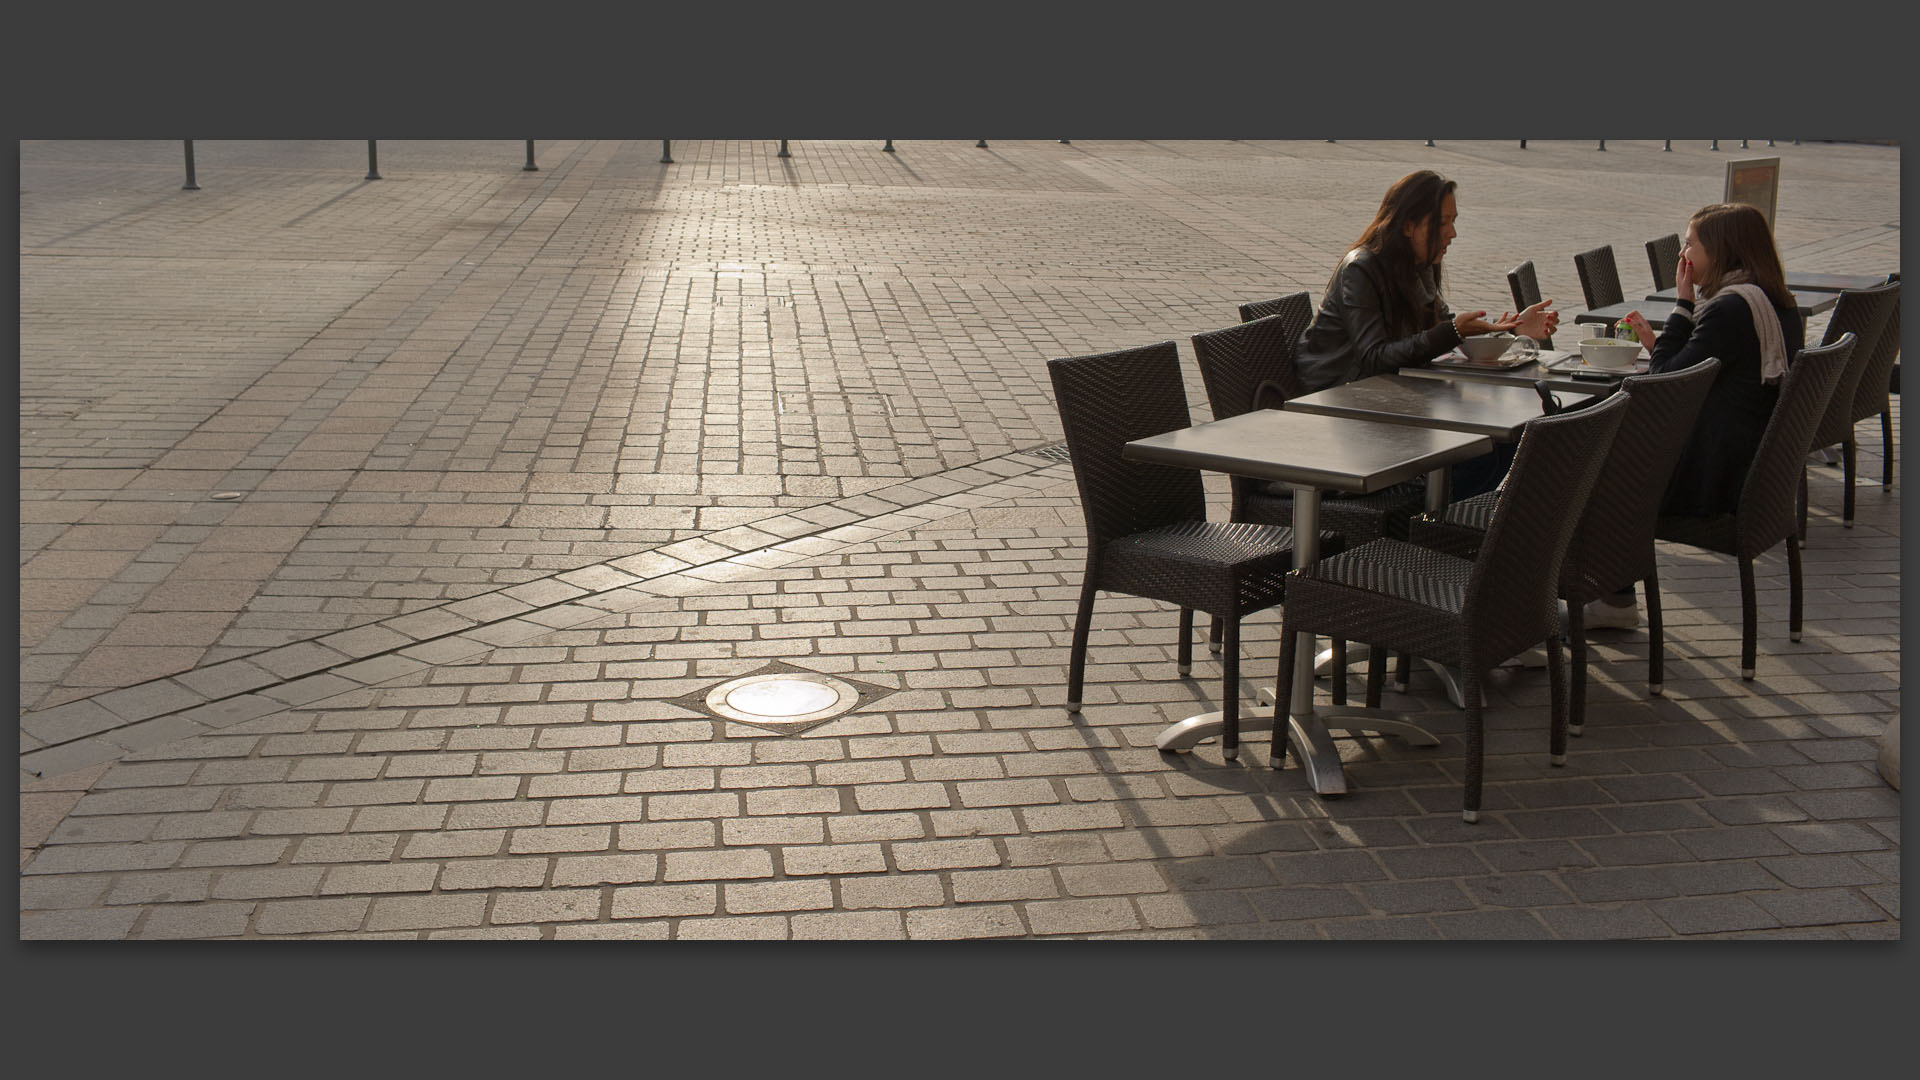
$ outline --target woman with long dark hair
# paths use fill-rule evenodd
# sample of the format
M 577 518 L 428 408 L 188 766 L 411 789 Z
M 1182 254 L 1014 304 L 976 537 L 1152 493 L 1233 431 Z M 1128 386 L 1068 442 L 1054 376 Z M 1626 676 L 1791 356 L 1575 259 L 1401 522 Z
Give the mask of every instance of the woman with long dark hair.
M 1428 169 L 1403 176 L 1388 189 L 1375 216 L 1332 274 L 1321 306 L 1296 345 L 1296 372 L 1308 392 L 1430 361 L 1454 349 L 1466 335 L 1515 331 L 1538 340 L 1550 337 L 1559 323 L 1550 298 L 1490 322 L 1484 310 L 1452 314 L 1442 296 L 1442 259 L 1457 233 L 1455 183 Z M 1503 443 L 1490 453 L 1452 467 L 1449 482 L 1454 499 L 1494 490 L 1506 474 L 1515 447 Z
M 1747 474 L 1777 401 L 1780 376 L 1805 342 L 1805 324 L 1785 283 L 1781 261 L 1765 216 L 1756 208 L 1741 204 L 1712 204 L 1692 214 L 1676 269 L 1677 305 L 1657 338 L 1639 311 L 1625 317 L 1642 341 L 1652 341 L 1650 372 L 1678 371 L 1714 356 L 1722 363 L 1666 490 L 1660 512 L 1664 515 L 1700 517 L 1735 513 Z M 1589 605 L 1584 615 L 1586 625 L 1632 627 L 1640 622 L 1632 591 Z
M 1540 340 L 1551 335 L 1559 322 L 1548 298 L 1518 314 L 1508 313 L 1489 321 L 1484 310 L 1452 314 L 1442 297 L 1442 259 L 1456 234 L 1456 184 L 1428 169 L 1405 175 L 1388 189 L 1374 218 L 1331 275 L 1321 306 L 1299 341 L 1296 356 L 1297 373 L 1308 392 L 1426 362 L 1449 352 L 1466 336 L 1511 330 Z

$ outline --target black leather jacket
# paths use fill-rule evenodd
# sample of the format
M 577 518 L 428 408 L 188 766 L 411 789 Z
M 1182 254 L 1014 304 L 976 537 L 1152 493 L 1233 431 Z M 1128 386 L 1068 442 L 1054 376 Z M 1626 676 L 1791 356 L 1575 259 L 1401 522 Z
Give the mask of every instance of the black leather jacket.
M 1343 260 L 1318 311 L 1297 343 L 1295 368 L 1307 392 L 1410 366 L 1417 366 L 1446 353 L 1461 342 L 1452 322 L 1452 314 L 1442 301 L 1440 322 L 1421 330 L 1396 332 L 1388 326 L 1384 308 L 1385 280 L 1377 256 L 1363 249 L 1354 249 Z M 1430 268 L 1422 271 L 1422 285 L 1427 298 L 1436 292 Z

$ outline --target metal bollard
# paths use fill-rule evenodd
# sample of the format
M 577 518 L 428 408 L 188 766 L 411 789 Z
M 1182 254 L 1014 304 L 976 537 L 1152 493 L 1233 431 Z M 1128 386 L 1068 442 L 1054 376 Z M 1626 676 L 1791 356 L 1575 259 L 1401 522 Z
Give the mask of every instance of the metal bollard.
M 1767 142 L 1767 146 L 1770 148 L 1775 148 L 1775 140 L 1770 138 Z
M 1527 140 L 1522 138 L 1519 142 L 1519 148 L 1523 150 L 1527 149 Z
M 1433 139 L 1430 138 L 1425 141 L 1425 147 L 1434 147 L 1435 143 Z
M 1606 148 L 1604 139 L 1598 140 L 1597 151 L 1605 151 Z
M 1066 139 L 1061 139 L 1057 141 L 1063 145 L 1070 145 L 1070 140 Z
M 373 140 L 368 140 L 368 157 L 369 163 L 368 172 L 365 179 L 370 181 L 381 179 L 377 169 L 377 143 Z
M 658 162 L 670 164 L 673 163 L 670 150 L 671 144 L 670 140 L 662 140 L 662 155 Z
M 526 140 L 526 162 L 522 171 L 539 171 L 535 159 L 535 145 L 533 140 Z
M 1740 144 L 1740 148 L 1744 150 L 1749 148 L 1748 144 L 1748 140 L 1743 138 Z
M 988 148 L 987 140 L 981 139 L 976 142 L 976 148 Z
M 195 191 L 200 190 L 195 178 L 195 167 L 193 145 L 192 140 L 184 140 L 184 149 L 186 177 L 182 190 L 189 191 Z
M 891 139 L 886 139 L 882 149 L 883 152 L 893 153 L 896 152 Z
M 1715 139 L 1711 141 L 1710 150 L 1715 151 L 1719 150 L 1718 140 Z
M 1669 139 L 1664 141 L 1663 150 L 1665 152 L 1671 152 L 1671 140 Z
M 776 156 L 780 158 L 787 158 L 791 156 L 788 149 L 788 140 L 780 140 L 780 148 Z

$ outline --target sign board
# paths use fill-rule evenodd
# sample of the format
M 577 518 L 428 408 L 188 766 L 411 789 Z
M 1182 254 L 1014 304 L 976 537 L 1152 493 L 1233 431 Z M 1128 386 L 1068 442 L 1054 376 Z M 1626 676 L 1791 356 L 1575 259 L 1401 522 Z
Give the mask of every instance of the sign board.
M 1780 161 L 1779 157 L 1728 160 L 1723 202 L 1745 204 L 1755 206 L 1764 214 L 1770 229 L 1774 226 L 1778 195 Z

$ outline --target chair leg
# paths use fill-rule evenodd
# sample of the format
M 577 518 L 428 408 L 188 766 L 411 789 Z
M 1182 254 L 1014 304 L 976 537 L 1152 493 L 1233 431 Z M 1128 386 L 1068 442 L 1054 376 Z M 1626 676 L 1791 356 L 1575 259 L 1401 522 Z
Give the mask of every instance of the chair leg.
M 1400 652 L 1397 657 L 1394 680 L 1395 692 L 1404 693 L 1409 689 L 1412 666 L 1412 657 L 1410 653 Z
M 1741 676 L 1745 681 L 1755 678 L 1757 621 L 1755 584 L 1753 562 L 1750 557 L 1742 556 L 1737 558 L 1743 606 L 1742 619 Z
M 1648 667 L 1649 693 L 1655 697 L 1663 694 L 1663 629 L 1657 571 L 1650 571 L 1644 581 L 1645 586 L 1648 621 L 1649 651 Z
M 1070 654 L 1066 707 L 1069 712 L 1079 712 L 1082 704 L 1082 694 L 1091 620 L 1097 587 L 1093 573 L 1090 568 L 1085 577 L 1077 614 Z
M 1283 615 L 1278 669 L 1275 688 L 1275 710 L 1270 761 L 1274 769 L 1284 769 L 1288 751 L 1289 716 L 1298 636 L 1291 631 Z
M 1564 719 L 1567 732 L 1577 736 L 1583 734 L 1587 676 L 1586 669 L 1587 648 L 1584 633 L 1583 603 L 1567 602 L 1567 639 L 1570 645 L 1571 682 L 1570 701 L 1563 712 L 1557 703 L 1561 700 L 1560 690 L 1554 689 L 1554 727 L 1558 729 Z M 1559 635 L 1550 635 L 1547 642 L 1550 668 L 1550 686 L 1559 687 L 1560 671 L 1556 657 L 1559 647 Z M 1555 735 L 1556 748 L 1552 752 L 1558 759 L 1553 764 L 1564 764 L 1565 747 L 1564 740 Z
M 1848 436 L 1842 441 L 1844 485 L 1843 493 L 1843 528 L 1853 528 L 1855 506 L 1856 443 L 1850 432 Z
M 1890 406 L 1881 411 L 1880 415 L 1882 435 L 1883 459 L 1883 491 L 1890 491 L 1894 475 L 1894 448 Z
M 1803 572 L 1800 546 L 1789 537 L 1787 555 L 1789 569 L 1790 603 L 1789 619 L 1790 639 L 1795 642 L 1802 641 L 1803 609 L 1803 593 L 1802 584 Z
M 1388 664 L 1388 650 L 1383 646 L 1373 646 L 1369 648 L 1368 668 L 1365 687 L 1365 705 L 1369 708 L 1380 708 L 1382 695 Z
M 1217 654 L 1220 652 L 1223 629 L 1223 621 L 1218 617 L 1212 617 L 1211 622 L 1208 645 L 1210 652 Z
M 1483 742 L 1480 673 L 1470 664 L 1462 670 L 1462 697 L 1467 715 L 1466 724 L 1467 743 L 1464 776 L 1463 820 L 1468 823 L 1477 823 L 1482 800 Z
M 1347 640 L 1342 638 L 1334 638 L 1331 642 L 1331 702 L 1337 706 L 1347 705 L 1347 689 L 1344 677 L 1347 663 Z
M 1803 543 L 1807 537 L 1808 495 L 1807 470 L 1803 463 L 1800 473 L 1796 501 L 1796 511 L 1798 523 L 1798 537 Z
M 1545 640 L 1548 659 L 1550 690 L 1550 765 L 1564 766 L 1567 759 L 1567 741 L 1572 703 L 1582 703 L 1581 696 L 1584 691 L 1583 664 L 1584 645 L 1576 646 L 1576 658 L 1574 662 L 1574 679 L 1578 681 L 1578 688 L 1570 704 L 1568 680 L 1563 662 L 1559 634 L 1553 633 Z
M 1223 672 L 1223 687 L 1221 703 L 1223 756 L 1229 760 L 1237 759 L 1239 744 L 1239 653 L 1240 624 L 1237 617 L 1226 621 L 1223 636 L 1223 649 L 1221 657 Z

